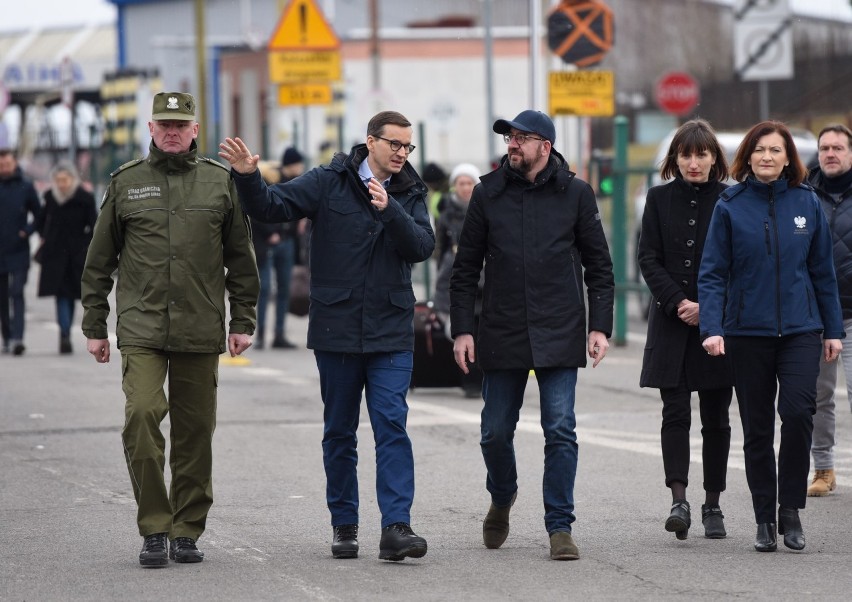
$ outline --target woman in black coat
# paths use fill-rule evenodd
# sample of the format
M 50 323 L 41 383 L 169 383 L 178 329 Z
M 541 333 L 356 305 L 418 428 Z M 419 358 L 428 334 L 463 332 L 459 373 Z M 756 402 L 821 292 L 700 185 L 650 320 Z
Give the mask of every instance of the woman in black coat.
M 71 353 L 70 331 L 73 320 L 76 301 L 81 298 L 81 279 L 86 256 L 97 214 L 94 196 L 81 186 L 76 169 L 70 165 L 59 164 L 51 172 L 51 187 L 44 195 L 44 207 L 36 226 L 42 240 L 35 256 L 41 265 L 38 293 L 39 297 L 56 296 L 57 321 L 60 328 L 60 353 Z
M 724 538 L 726 534 L 719 499 L 726 486 L 726 472 L 730 441 L 729 407 L 732 399 L 732 377 L 727 363 L 720 357 L 712 357 L 702 348 L 698 324 L 697 281 L 700 261 L 712 213 L 728 173 L 725 155 L 710 125 L 705 120 L 692 120 L 682 125 L 675 134 L 661 169 L 662 178 L 671 182 L 649 189 L 643 215 L 638 257 L 640 268 L 654 298 L 649 317 L 647 338 L 639 386 L 659 388 L 663 404 L 661 440 L 666 485 L 671 489 L 673 504 L 664 529 L 685 540 L 692 520 L 686 495 L 690 457 L 691 391 L 698 391 L 702 426 L 705 503 L 702 507 L 702 520 L 707 538 Z

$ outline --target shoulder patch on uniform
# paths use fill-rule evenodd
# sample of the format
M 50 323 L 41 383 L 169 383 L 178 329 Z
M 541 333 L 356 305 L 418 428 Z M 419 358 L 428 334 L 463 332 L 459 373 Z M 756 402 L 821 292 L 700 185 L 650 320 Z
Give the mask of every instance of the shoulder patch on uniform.
M 216 160 L 206 157 L 202 156 L 198 156 L 199 160 L 212 165 L 219 167 L 225 171 L 230 172 L 230 168 L 224 165 L 220 162 Z
M 136 165 L 144 161 L 144 158 L 139 158 L 134 160 L 127 162 L 122 165 L 110 174 L 111 177 L 114 177 L 115 175 L 128 168 Z

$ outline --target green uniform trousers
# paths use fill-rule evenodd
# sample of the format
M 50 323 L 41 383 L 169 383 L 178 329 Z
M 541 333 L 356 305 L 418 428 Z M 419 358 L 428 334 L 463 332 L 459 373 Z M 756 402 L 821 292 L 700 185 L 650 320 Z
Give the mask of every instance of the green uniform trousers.
M 138 507 L 137 521 L 140 535 L 167 532 L 170 538 L 187 537 L 197 540 L 204 531 L 208 512 L 212 504 L 212 439 L 215 423 L 219 355 L 215 353 L 178 353 L 140 347 L 121 347 L 122 387 L 126 397 L 125 418 L 122 440 L 134 494 Z M 167 495 L 164 475 L 165 441 L 159 425 L 168 413 L 170 420 L 170 456 L 171 484 Z M 164 391 L 164 382 L 168 374 L 168 398 Z

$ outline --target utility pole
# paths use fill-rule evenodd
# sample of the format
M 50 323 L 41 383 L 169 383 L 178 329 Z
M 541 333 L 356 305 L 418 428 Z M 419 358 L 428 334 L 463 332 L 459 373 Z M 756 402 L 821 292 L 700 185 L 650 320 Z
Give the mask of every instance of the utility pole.
M 195 20 L 195 30 L 197 73 L 197 82 L 198 88 L 196 96 L 196 103 L 197 115 L 200 115 L 199 128 L 197 143 L 199 154 L 207 154 L 206 125 L 209 121 L 206 111 L 206 97 L 207 81 L 205 47 L 205 21 L 204 0 L 195 0 L 194 4 Z

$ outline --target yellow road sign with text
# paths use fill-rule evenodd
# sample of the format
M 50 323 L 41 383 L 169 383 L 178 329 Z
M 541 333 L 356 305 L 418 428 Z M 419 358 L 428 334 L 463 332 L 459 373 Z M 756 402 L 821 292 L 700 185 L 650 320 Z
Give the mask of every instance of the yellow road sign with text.
M 549 111 L 551 115 L 571 115 L 595 117 L 607 117 L 615 115 L 614 88 L 614 73 L 610 71 L 594 71 L 559 71 L 549 73 Z
M 340 48 L 340 41 L 320 10 L 314 0 L 291 0 L 284 12 L 268 43 L 268 50 L 331 50 Z
M 327 82 L 340 80 L 342 71 L 339 51 L 275 51 L 268 54 L 269 72 L 269 78 L 272 83 L 286 84 Z
M 333 98 L 332 88 L 330 84 L 288 84 L 279 86 L 278 93 L 279 106 L 299 105 L 330 104 Z

